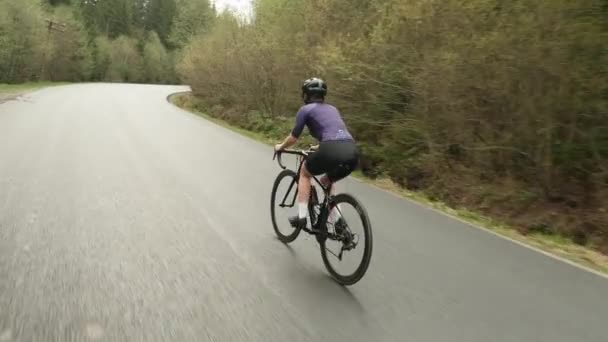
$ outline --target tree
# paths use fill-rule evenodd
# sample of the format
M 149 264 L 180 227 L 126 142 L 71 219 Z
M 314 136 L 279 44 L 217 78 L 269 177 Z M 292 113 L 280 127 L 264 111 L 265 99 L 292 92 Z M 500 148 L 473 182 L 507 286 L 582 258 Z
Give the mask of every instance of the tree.
M 61 6 L 56 8 L 50 13 L 46 37 L 49 47 L 44 56 L 45 73 L 42 78 L 54 81 L 82 81 L 88 79 L 92 65 L 92 58 L 91 51 L 88 44 L 86 31 L 83 24 L 74 17 L 72 7 Z
M 145 79 L 145 81 L 152 83 L 166 83 L 171 81 L 172 62 L 164 46 L 155 32 L 151 32 L 148 37 L 144 46 L 143 53 L 143 64 Z
M 80 0 L 79 6 L 84 22 L 90 33 L 94 36 L 98 34 L 103 34 L 111 38 L 115 38 L 121 35 L 127 35 L 132 32 L 135 20 L 135 10 L 138 3 L 133 0 Z
M 105 79 L 109 81 L 118 82 L 139 82 L 143 81 L 142 68 L 142 59 L 140 54 L 137 49 L 137 41 L 126 36 L 121 36 L 109 43 L 109 64 Z
M 211 28 L 216 15 L 214 7 L 211 7 L 209 0 L 177 0 L 177 11 L 173 22 L 169 38 L 169 42 L 173 47 L 182 48 L 196 36 L 202 33 L 207 33 Z
M 167 43 L 174 20 L 176 12 L 176 0 L 148 0 L 147 5 L 147 10 L 145 16 L 145 29 L 148 31 L 155 31 L 158 36 L 165 45 Z
M 40 4 L 34 0 L 14 1 L 0 0 L 0 82 L 21 82 L 39 78 L 40 66 L 43 53 L 43 46 L 42 36 L 44 23 Z

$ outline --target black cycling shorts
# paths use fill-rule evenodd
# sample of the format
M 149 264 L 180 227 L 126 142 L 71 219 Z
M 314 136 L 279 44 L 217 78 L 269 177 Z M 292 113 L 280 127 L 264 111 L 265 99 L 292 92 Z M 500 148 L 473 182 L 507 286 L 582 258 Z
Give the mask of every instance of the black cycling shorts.
M 318 150 L 309 155 L 305 166 L 309 173 L 316 176 L 323 174 L 327 174 L 328 178 L 333 182 L 339 181 L 352 173 L 358 165 L 359 159 L 359 153 L 354 141 L 350 140 L 342 140 L 340 141 L 328 141 L 320 143 Z

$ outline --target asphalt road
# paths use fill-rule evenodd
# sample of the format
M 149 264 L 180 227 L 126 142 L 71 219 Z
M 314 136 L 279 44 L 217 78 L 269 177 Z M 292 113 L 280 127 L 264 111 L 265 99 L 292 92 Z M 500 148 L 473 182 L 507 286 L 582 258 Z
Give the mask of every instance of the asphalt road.
M 357 194 L 369 211 L 375 233 L 374 253 L 369 271 L 361 282 L 350 288 L 340 287 L 327 275 L 314 240 L 303 236 L 289 248 L 276 240 L 269 218 L 269 191 L 279 168 L 272 160 L 272 149 L 176 108 L 165 101 L 168 94 L 188 88 L 167 86 L 87 84 L 48 88 L 0 105 L 0 341 L 363 341 L 608 342 L 608 280 L 520 246 L 354 180 L 346 180 L 340 189 Z

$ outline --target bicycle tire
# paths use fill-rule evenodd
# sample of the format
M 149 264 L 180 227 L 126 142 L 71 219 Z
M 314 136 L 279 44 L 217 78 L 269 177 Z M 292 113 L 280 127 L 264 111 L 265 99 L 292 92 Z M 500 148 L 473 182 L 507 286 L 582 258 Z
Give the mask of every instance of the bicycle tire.
M 367 271 L 370 265 L 373 247 L 373 240 L 371 224 L 366 210 L 362 204 L 352 195 L 343 193 L 335 196 L 333 200 L 335 204 L 346 203 L 354 207 L 357 211 L 362 222 L 363 226 L 365 240 L 363 257 L 357 269 L 351 275 L 340 275 L 332 266 L 328 258 L 328 252 L 326 248 L 326 241 L 322 241 L 320 244 L 321 253 L 324 265 L 330 274 L 339 284 L 348 286 L 356 283 L 361 280 Z
M 273 185 L 271 196 L 271 217 L 275 233 L 280 241 L 284 243 L 288 243 L 292 242 L 297 238 L 301 231 L 301 228 L 293 228 L 293 232 L 288 235 L 283 234 L 278 227 L 276 219 L 276 214 L 275 210 L 276 202 L 276 194 L 279 186 L 284 178 L 289 177 L 295 180 L 297 175 L 294 171 L 286 169 L 278 174 Z M 295 184 L 291 191 L 297 188 L 297 184 Z

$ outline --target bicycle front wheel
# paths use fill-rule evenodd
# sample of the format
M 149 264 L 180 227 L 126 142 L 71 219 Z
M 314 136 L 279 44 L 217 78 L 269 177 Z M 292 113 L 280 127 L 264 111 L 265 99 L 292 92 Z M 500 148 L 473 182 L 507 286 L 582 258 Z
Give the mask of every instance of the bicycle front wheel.
M 272 188 L 271 201 L 271 216 L 274 230 L 279 240 L 284 243 L 289 243 L 294 241 L 298 236 L 301 230 L 300 228 L 293 228 L 288 221 L 289 212 L 292 211 L 296 203 L 297 188 L 296 173 L 291 170 L 283 170 L 277 177 Z
M 361 203 L 354 196 L 347 194 L 337 194 L 333 200 L 338 209 L 341 218 L 332 223 L 328 221 L 327 225 L 328 233 L 328 238 L 321 242 L 320 246 L 322 258 L 326 268 L 333 278 L 339 283 L 343 285 L 352 285 L 360 281 L 365 274 L 369 266 L 371 260 L 373 241 L 371 225 L 367 212 Z

